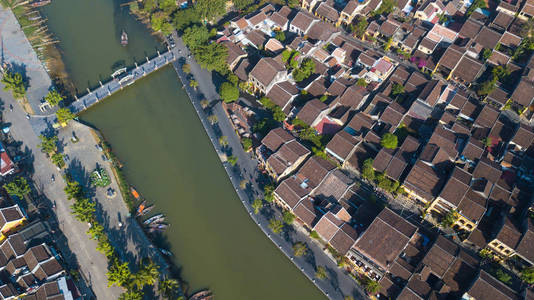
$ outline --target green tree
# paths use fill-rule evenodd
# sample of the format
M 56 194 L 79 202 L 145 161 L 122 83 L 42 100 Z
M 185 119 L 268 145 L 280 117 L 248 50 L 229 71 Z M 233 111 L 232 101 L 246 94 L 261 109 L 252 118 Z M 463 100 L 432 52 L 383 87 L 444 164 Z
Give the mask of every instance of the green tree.
M 106 235 L 102 235 L 98 240 L 96 250 L 100 252 L 105 255 L 108 259 L 114 256 L 115 252 L 113 247 L 109 241 L 108 237 Z
M 397 83 L 394 83 L 392 87 L 391 94 L 394 96 L 400 95 L 404 93 L 404 86 Z
M 200 16 L 197 11 L 194 7 L 192 7 L 187 9 L 181 10 L 179 10 L 174 14 L 173 23 L 178 32 L 183 33 L 186 28 L 191 27 L 192 24 L 196 24 L 200 22 Z
M 440 223 L 442 227 L 447 228 L 451 227 L 458 219 L 459 217 L 458 213 L 454 210 L 452 210 L 445 214 L 445 217 L 444 215 Z
M 57 144 L 58 138 L 56 135 L 49 137 L 47 137 L 41 134 L 39 137 L 41 141 L 41 143 L 37 145 L 41 150 L 43 152 L 48 154 L 56 151 L 57 149 Z
M 484 0 L 474 0 L 471 5 L 468 9 L 466 13 L 466 16 L 470 16 L 477 8 L 486 8 L 486 4 Z
M 493 142 L 492 137 L 488 137 L 483 139 L 482 138 L 482 143 L 483 143 L 485 147 L 489 147 L 492 146 Z
M 294 222 L 295 216 L 295 215 L 288 210 L 284 210 L 283 213 L 283 219 L 284 223 L 290 225 Z
M 361 38 L 365 35 L 366 29 L 368 27 L 368 23 L 367 19 L 363 16 L 358 16 L 354 22 L 350 27 L 352 32 L 356 37 Z
M 252 147 L 252 140 L 249 138 L 242 138 L 242 140 L 241 140 L 244 150 L 248 152 Z
M 364 78 L 359 78 L 356 83 L 357 85 L 362 87 L 366 87 L 368 84 Z
M 388 37 L 388 39 L 384 45 L 384 51 L 387 51 L 385 52 L 389 51 L 393 43 L 393 40 L 391 36 L 389 39 Z
M 226 58 L 228 57 L 228 51 L 226 47 L 221 44 L 217 43 L 211 43 L 209 44 L 200 45 L 194 52 L 195 57 L 202 68 L 204 68 L 210 71 L 214 70 L 222 74 L 228 73 L 228 66 L 226 62 Z
M 307 251 L 307 247 L 305 243 L 303 242 L 297 242 L 293 244 L 293 252 L 294 256 L 299 257 L 306 255 Z
M 260 210 L 263 206 L 263 202 L 260 198 L 256 198 L 252 204 L 252 208 L 253 208 L 255 214 L 258 214 Z
M 218 121 L 218 119 L 216 115 L 209 115 L 211 116 L 207 116 L 209 117 L 207 118 L 211 125 L 213 125 L 217 123 Z
M 31 189 L 27 181 L 24 177 L 18 176 L 10 182 L 8 183 L 3 185 L 4 188 L 8 194 L 12 196 L 16 196 L 21 199 L 26 195 L 30 193 Z
M 189 64 L 186 63 L 182 65 L 182 71 L 185 73 L 189 74 L 191 72 L 191 68 Z
M 142 300 L 143 298 L 143 293 L 140 291 L 133 290 L 130 290 L 126 291 L 121 294 L 118 299 L 121 300 Z
M 177 280 L 172 279 L 168 278 L 161 279 L 163 280 L 158 281 L 158 290 L 160 294 L 161 294 L 168 299 L 170 299 L 175 298 L 177 289 L 179 288 L 179 284 Z
M 4 85 L 4 90 L 6 91 L 11 90 L 12 94 L 15 99 L 22 99 L 26 94 L 26 88 L 23 81 L 22 75 L 19 73 L 14 73 L 10 71 L 5 71 L 3 77 L 1 81 Z
M 196 0 L 195 7 L 200 15 L 202 19 L 206 19 L 207 21 L 211 21 L 220 16 L 224 14 L 226 10 L 226 0 Z
M 61 108 L 57 110 L 56 115 L 57 119 L 59 123 L 65 123 L 75 118 L 75 115 L 67 108 Z
M 52 90 L 48 92 L 49 93 L 45 96 L 44 100 L 50 104 L 50 106 L 55 106 L 59 104 L 63 99 L 63 98 L 59 92 L 55 90 Z
M 236 165 L 238 161 L 238 157 L 232 155 L 228 157 L 227 160 L 232 166 L 235 166 Z
M 328 278 L 328 276 L 325 267 L 321 266 L 319 266 L 316 268 L 315 277 L 321 280 Z
M 302 62 L 299 68 L 294 69 L 293 73 L 293 77 L 295 81 L 300 82 L 306 79 L 314 72 L 315 68 L 315 63 L 312 59 L 308 58 L 307 58 L 302 61 Z
M 396 149 L 398 144 L 398 139 L 396 135 L 389 133 L 387 133 L 383 135 L 383 136 L 380 143 L 382 147 L 384 147 L 390 149 Z
M 66 165 L 64 159 L 64 155 L 60 153 L 54 153 L 51 157 L 52 163 L 57 166 L 57 167 L 61 169 L 62 168 Z
M 492 54 L 492 50 L 490 49 L 484 48 L 482 52 L 481 56 L 483 60 L 484 61 L 485 61 L 490 58 L 491 54 Z
M 282 31 L 276 31 L 275 35 L 275 39 L 276 39 L 281 42 L 283 43 L 286 39 L 285 33 Z
M 101 238 L 99 237 L 105 236 L 104 227 L 100 224 L 97 222 L 93 222 L 87 232 L 93 240 L 98 240 Z
M 254 0 L 232 0 L 233 3 L 236 9 L 241 10 L 242 10 L 248 7 L 253 4 L 254 4 Z
M 169 15 L 178 9 L 177 2 L 174 0 L 159 0 L 158 3 L 159 8 L 164 11 L 166 15 Z
M 219 137 L 219 144 L 223 147 L 229 146 L 228 145 L 228 140 L 227 136 L 223 136 Z
M 87 198 L 83 198 L 76 201 L 70 206 L 73 214 L 78 221 L 87 223 L 93 221 L 95 212 L 96 211 L 95 204 L 94 202 Z
M 506 284 L 510 284 L 511 282 L 512 277 L 508 273 L 504 272 L 500 267 L 496 272 L 495 274 L 497 279 Z
M 236 101 L 239 97 L 239 89 L 235 86 L 229 82 L 225 82 L 221 84 L 219 91 L 219 93 L 221 97 L 224 102 L 229 103 Z
M 69 200 L 73 198 L 76 199 L 82 197 L 82 188 L 78 182 L 69 178 L 65 178 L 66 185 L 64 189 L 64 190 L 67 196 L 68 201 Z
M 151 26 L 154 31 L 163 33 L 165 35 L 172 33 L 173 27 L 168 21 L 168 17 L 166 13 L 162 11 L 161 11 L 154 13 L 151 17 Z
M 373 166 L 373 159 L 371 158 L 369 158 L 364 161 L 362 169 L 362 177 L 366 179 L 371 181 L 375 179 L 375 172 Z
M 190 80 L 189 86 L 194 88 L 196 90 L 198 86 L 198 82 L 196 80 L 192 79 L 193 80 Z
M 367 293 L 372 295 L 377 293 L 381 288 L 381 287 L 377 281 L 371 279 L 366 277 L 366 278 L 364 281 L 364 287 Z
M 315 231 L 311 231 L 309 235 L 310 235 L 310 237 L 314 239 L 319 240 L 320 238 L 319 234 Z
M 204 99 L 200 101 L 200 103 L 203 109 L 207 108 L 209 104 L 209 101 L 206 99 Z
M 121 287 L 125 287 L 129 286 L 132 275 L 127 262 L 119 263 L 118 259 L 114 259 L 107 273 L 106 274 L 108 278 L 108 287 L 115 285 Z
M 271 184 L 268 184 L 264 186 L 264 198 L 268 203 L 272 203 L 274 200 L 274 194 L 275 186 Z
M 284 223 L 280 220 L 277 219 L 273 217 L 269 220 L 269 224 L 268 226 L 273 232 L 273 233 L 277 234 L 281 232 L 284 226 Z
M 150 261 L 148 264 L 144 265 L 140 268 L 138 272 L 133 275 L 132 282 L 138 289 L 142 289 L 145 285 L 154 285 L 159 277 L 159 273 L 157 265 Z
M 534 284 L 534 267 L 529 267 L 525 268 L 521 271 L 520 278 L 525 282 L 529 284 Z
M 185 29 L 182 37 L 183 41 L 193 52 L 199 47 L 207 43 L 209 39 L 209 31 L 205 26 L 195 25 Z
M 395 0 L 384 0 L 376 11 L 376 15 L 386 15 L 392 12 L 394 8 L 395 8 L 397 4 Z

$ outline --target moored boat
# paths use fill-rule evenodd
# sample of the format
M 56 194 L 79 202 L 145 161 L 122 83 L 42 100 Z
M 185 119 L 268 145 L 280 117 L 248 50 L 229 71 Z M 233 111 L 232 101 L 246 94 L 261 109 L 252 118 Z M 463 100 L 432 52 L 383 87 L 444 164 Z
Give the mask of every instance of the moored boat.
M 158 229 L 165 229 L 169 227 L 170 226 L 169 224 L 161 223 L 152 223 L 148 226 L 151 228 Z
M 143 216 L 149 213 L 154 207 L 154 205 L 148 205 L 150 206 L 145 206 L 143 210 L 140 213 L 139 211 L 137 216 Z
M 153 223 L 157 223 L 162 222 L 166 219 L 165 218 L 163 214 L 158 214 L 144 221 L 143 224 L 148 225 Z
M 130 187 L 130 191 L 133 197 L 137 200 L 139 200 L 140 196 L 138 192 L 134 189 L 136 188 Z
M 136 216 L 140 216 L 141 214 L 144 210 L 146 206 L 146 200 L 144 200 L 138 207 L 137 209 Z
M 171 251 L 161 248 L 158 249 L 163 253 L 161 254 L 163 254 L 170 257 L 174 255 L 173 254 Z
M 213 293 L 209 290 L 203 290 L 196 293 L 189 297 L 189 300 L 208 300 L 213 299 Z
M 122 46 L 126 46 L 128 43 L 128 37 L 127 33 L 123 30 L 122 29 L 121 38 L 121 44 Z
M 38 1 L 34 1 L 29 4 L 33 7 L 40 7 L 51 3 L 51 0 L 36 0 Z

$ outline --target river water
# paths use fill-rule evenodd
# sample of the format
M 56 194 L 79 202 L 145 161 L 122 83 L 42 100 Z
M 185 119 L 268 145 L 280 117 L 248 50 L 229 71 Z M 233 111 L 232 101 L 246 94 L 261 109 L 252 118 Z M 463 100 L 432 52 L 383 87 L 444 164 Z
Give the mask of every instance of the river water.
M 214 291 L 217 299 L 227 300 L 324 299 L 323 295 L 269 240 L 249 217 L 234 191 L 207 136 L 172 67 L 168 66 L 107 99 L 82 115 L 82 119 L 101 130 L 125 166 L 126 176 L 140 193 L 156 205 L 156 210 L 165 213 L 171 226 L 165 236 L 174 255 L 174 263 L 181 268 L 181 275 L 189 284 L 192 291 L 208 287 Z M 50 30 L 61 40 L 60 46 L 68 72 L 79 91 L 96 85 L 121 65 L 132 65 L 134 61 L 142 61 L 146 55 L 153 55 L 160 45 L 145 27 L 128 14 L 126 7 L 121 9 L 118 1 L 102 0 L 55 0 L 43 10 Z M 128 31 L 130 43 L 126 48 L 119 45 L 121 29 Z

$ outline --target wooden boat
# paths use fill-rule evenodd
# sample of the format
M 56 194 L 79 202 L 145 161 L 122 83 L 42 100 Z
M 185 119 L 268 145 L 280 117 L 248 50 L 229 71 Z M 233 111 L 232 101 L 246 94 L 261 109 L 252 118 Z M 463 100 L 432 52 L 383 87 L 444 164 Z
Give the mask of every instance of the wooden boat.
M 189 300 L 208 300 L 213 299 L 213 293 L 209 290 L 203 290 L 196 293 L 189 297 Z
M 166 219 L 165 218 L 163 214 L 158 214 L 144 221 L 143 224 L 148 225 L 152 223 L 157 223 L 162 222 Z
M 144 210 L 146 206 L 146 200 L 144 200 L 138 207 L 137 209 L 136 216 L 140 216 L 141 214 Z
M 133 197 L 137 200 L 141 199 L 140 198 L 140 196 L 139 193 L 134 189 L 136 188 L 130 187 L 130 191 Z
M 30 2 L 30 6 L 35 7 L 40 7 L 51 3 L 51 0 L 38 0 L 36 1 L 35 1 L 31 3 Z
M 150 206 L 145 206 L 143 210 L 140 213 L 139 211 L 137 216 L 143 216 L 149 213 L 154 207 L 154 205 L 148 205 Z
M 128 43 L 128 37 L 127 33 L 123 30 L 122 29 L 121 38 L 121 44 L 122 46 L 126 46 Z

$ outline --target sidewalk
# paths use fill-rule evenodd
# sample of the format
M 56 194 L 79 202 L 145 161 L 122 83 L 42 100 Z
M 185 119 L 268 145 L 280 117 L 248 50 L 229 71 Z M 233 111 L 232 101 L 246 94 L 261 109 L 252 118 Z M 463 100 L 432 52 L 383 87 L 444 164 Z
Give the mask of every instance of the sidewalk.
M 201 107 L 198 93 L 202 93 L 212 106 L 212 113 L 216 115 L 218 119 L 217 125 L 228 140 L 228 147 L 232 149 L 232 154 L 239 158 L 236 167 L 232 167 L 228 162 L 222 163 L 242 203 L 252 219 L 281 251 L 330 299 L 340 300 L 349 295 L 357 299 L 366 299 L 365 294 L 360 286 L 343 270 L 338 268 L 336 263 L 325 253 L 320 246 L 309 238 L 307 234 L 295 229 L 289 236 L 294 241 L 303 241 L 307 243 L 310 251 L 315 259 L 314 265 L 326 267 L 329 277 L 328 281 L 315 279 L 315 266 L 311 264 L 302 257 L 298 258 L 293 256 L 292 242 L 285 240 L 281 235 L 273 234 L 268 227 L 269 221 L 262 213 L 255 215 L 251 206 L 253 199 L 257 197 L 263 197 L 263 192 L 259 187 L 256 181 L 257 171 L 257 161 L 244 151 L 241 145 L 240 140 L 225 113 L 219 100 L 219 96 L 212 82 L 211 74 L 207 70 L 203 70 L 193 59 L 187 59 L 187 63 L 191 65 L 191 73 L 199 84 L 198 92 L 189 86 L 185 75 L 182 71 L 178 60 L 173 64 L 177 73 L 180 78 L 201 121 L 219 157 L 223 157 L 224 152 L 218 142 L 218 137 L 215 133 L 214 128 L 207 120 L 207 115 Z M 251 188 L 251 194 L 249 195 L 239 188 L 242 179 L 248 180 Z M 175 37 L 177 47 L 181 52 L 182 56 L 187 57 L 188 51 L 179 38 Z M 280 218 L 279 211 L 275 209 L 278 218 Z

